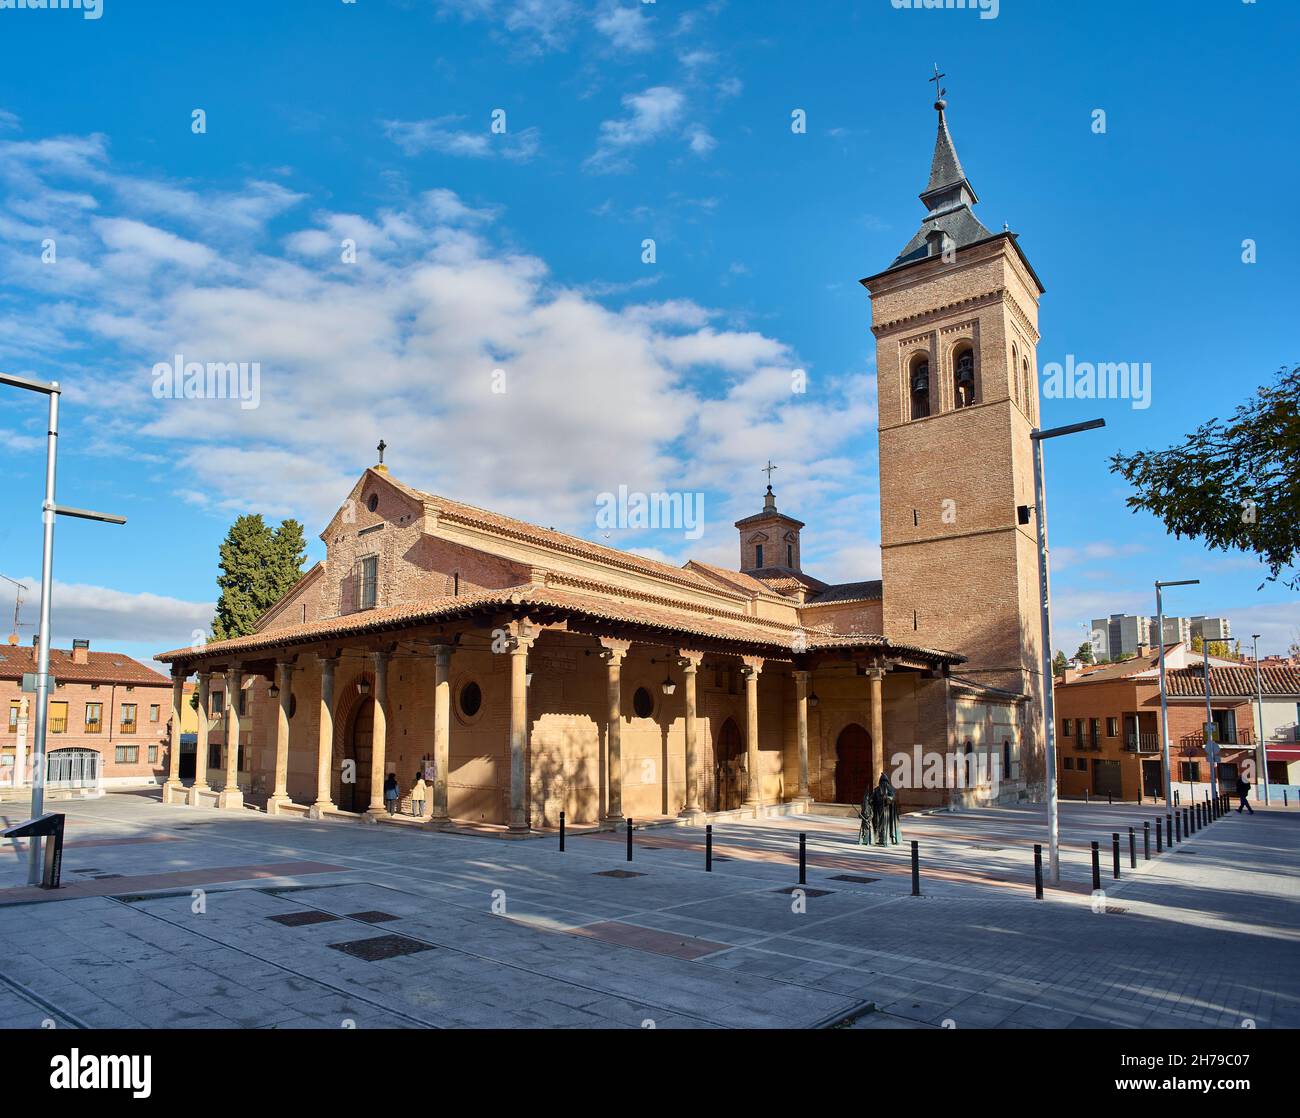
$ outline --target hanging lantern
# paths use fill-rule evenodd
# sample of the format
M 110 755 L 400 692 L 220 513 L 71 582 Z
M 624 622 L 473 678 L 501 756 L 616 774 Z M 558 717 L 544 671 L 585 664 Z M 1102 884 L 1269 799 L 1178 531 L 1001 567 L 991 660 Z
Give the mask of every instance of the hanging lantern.
M 807 701 L 809 706 L 814 708 L 818 706 L 820 701 L 814 690 L 809 696 Z
M 358 693 L 364 696 L 369 694 L 371 687 L 369 679 L 364 676 L 358 680 L 357 685 Z
M 667 675 L 661 685 L 662 691 L 665 696 L 670 696 L 674 694 L 676 686 L 670 675 Z

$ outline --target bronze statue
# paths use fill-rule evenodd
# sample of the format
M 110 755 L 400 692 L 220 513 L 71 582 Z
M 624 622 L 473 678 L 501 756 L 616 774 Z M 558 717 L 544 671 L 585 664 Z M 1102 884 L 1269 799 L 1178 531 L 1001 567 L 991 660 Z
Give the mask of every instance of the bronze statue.
M 874 842 L 878 845 L 898 845 L 901 840 L 897 793 L 886 774 L 882 772 L 876 787 L 870 794 L 872 827 Z

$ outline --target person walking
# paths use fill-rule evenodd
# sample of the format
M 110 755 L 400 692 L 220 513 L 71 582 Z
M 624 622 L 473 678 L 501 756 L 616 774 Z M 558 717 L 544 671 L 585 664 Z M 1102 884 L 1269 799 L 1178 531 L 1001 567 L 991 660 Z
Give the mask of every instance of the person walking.
M 424 813 L 424 805 L 427 791 L 427 787 L 422 771 L 417 771 L 411 795 L 414 815 L 418 818 L 422 818 Z
M 1248 796 L 1251 786 L 1249 781 L 1244 774 L 1238 776 L 1238 787 L 1239 805 L 1236 812 L 1240 814 L 1243 808 L 1249 813 L 1253 815 L 1253 810 L 1248 801 Z
M 396 775 L 391 773 L 386 776 L 384 787 L 384 799 L 389 816 L 394 814 L 398 811 L 399 791 Z

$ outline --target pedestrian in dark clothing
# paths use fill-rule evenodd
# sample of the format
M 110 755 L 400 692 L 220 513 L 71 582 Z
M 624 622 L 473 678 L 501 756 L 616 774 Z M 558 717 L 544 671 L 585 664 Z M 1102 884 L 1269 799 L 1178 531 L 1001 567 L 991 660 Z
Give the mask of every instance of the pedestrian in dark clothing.
M 396 776 L 391 773 L 386 776 L 384 788 L 384 799 L 388 812 L 391 816 L 397 811 L 400 794 Z
M 1248 801 L 1248 795 L 1251 785 L 1244 775 L 1238 777 L 1238 786 L 1239 806 L 1236 813 L 1240 813 L 1244 807 L 1248 813 L 1253 814 L 1253 810 Z

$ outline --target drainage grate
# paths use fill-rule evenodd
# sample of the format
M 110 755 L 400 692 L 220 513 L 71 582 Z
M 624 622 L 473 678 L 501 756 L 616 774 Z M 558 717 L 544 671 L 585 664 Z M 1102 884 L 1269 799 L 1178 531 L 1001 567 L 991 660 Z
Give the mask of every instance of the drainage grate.
M 634 871 L 620 870 L 612 870 L 608 871 L 599 871 L 592 875 L 597 876 L 601 876 L 617 878 L 630 878 L 634 877 L 645 876 L 645 874 Z
M 1000 852 L 1004 850 L 1005 846 L 981 844 L 975 844 L 973 848 L 977 850 L 988 852 Z
M 1180 848 L 1174 852 L 1178 852 L 1188 854 L 1197 854 L 1198 851 L 1186 848 Z
M 817 897 L 834 894 L 832 890 L 823 890 L 809 887 L 796 885 L 775 890 L 774 892 L 784 894 L 792 894 L 797 890 L 802 891 L 807 897 Z
M 1124 914 L 1128 911 L 1126 908 L 1113 906 L 1108 906 L 1103 910 L 1105 914 Z
M 365 939 L 331 944 L 331 948 L 365 961 L 380 961 L 435 949 L 434 945 L 424 943 L 402 935 L 388 935 Z
M 70 872 L 81 874 L 97 874 L 103 872 L 97 868 L 74 868 Z
M 376 924 L 401 919 L 398 916 L 377 910 L 369 910 L 365 911 L 347 914 L 347 918 L 372 924 Z
M 736 860 L 729 856 L 723 856 L 714 854 L 712 858 L 712 862 L 730 862 Z
M 292 927 L 311 925 L 335 921 L 339 919 L 336 915 L 317 911 L 308 911 L 269 916 L 269 920 L 285 926 Z
M 835 875 L 830 879 L 835 880 L 859 884 L 877 883 L 880 879 L 872 877 L 846 874 L 842 875 Z
M 106 874 L 96 873 L 93 878 L 93 880 L 102 880 L 119 879 L 123 877 L 123 875 L 118 873 L 110 873 Z

